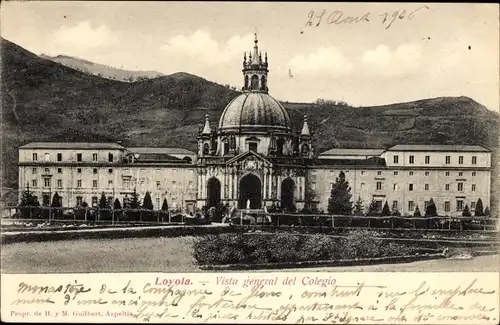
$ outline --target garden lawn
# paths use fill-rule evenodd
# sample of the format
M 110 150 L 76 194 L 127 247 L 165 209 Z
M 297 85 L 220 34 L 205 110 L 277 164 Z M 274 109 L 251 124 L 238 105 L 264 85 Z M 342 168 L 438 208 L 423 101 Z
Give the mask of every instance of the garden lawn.
M 1 273 L 76 273 L 99 272 L 186 272 L 199 270 L 192 259 L 192 243 L 193 237 L 177 237 L 173 238 L 154 237 L 148 238 L 104 239 L 57 241 L 6 244 L 1 246 Z

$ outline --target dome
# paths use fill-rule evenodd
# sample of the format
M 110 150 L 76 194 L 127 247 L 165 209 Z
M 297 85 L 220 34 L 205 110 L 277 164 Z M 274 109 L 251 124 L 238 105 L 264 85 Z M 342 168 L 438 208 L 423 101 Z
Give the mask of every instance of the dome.
M 233 99 L 226 107 L 221 116 L 219 123 L 219 130 L 226 130 L 255 131 L 269 131 L 271 130 L 285 132 L 291 132 L 291 126 L 288 114 L 283 106 L 274 98 L 264 92 L 246 92 Z

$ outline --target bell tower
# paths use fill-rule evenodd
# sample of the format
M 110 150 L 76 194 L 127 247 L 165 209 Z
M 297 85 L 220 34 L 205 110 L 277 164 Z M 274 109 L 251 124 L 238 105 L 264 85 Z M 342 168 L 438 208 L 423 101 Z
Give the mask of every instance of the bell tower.
M 266 51 L 264 61 L 262 58 L 262 54 L 258 48 L 258 41 L 257 34 L 255 34 L 254 46 L 253 51 L 248 52 L 248 59 L 247 56 L 247 52 L 244 52 L 243 69 L 244 85 L 241 89 L 245 92 L 263 92 L 268 93 L 268 62 L 267 53 Z

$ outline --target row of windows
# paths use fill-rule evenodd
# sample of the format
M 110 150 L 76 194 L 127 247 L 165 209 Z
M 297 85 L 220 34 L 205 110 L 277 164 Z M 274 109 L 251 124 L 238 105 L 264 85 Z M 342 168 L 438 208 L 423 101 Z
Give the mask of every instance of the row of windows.
M 46 162 L 50 162 L 51 160 L 51 154 L 49 153 L 45 153 L 44 156 L 44 161 Z M 63 161 L 62 153 L 57 153 L 56 155 L 56 159 L 59 163 Z M 113 153 L 108 153 L 108 162 L 112 162 L 114 161 L 114 157 Z M 92 159 L 93 163 L 98 161 L 98 154 L 93 152 Z M 32 160 L 34 161 L 38 161 L 38 154 L 33 152 L 32 156 Z M 82 162 L 82 153 L 77 153 L 77 162 Z
M 464 191 L 464 183 L 460 182 L 458 183 L 457 184 L 457 191 L 461 192 Z M 383 186 L 383 182 L 376 182 L 376 189 L 377 191 L 381 191 Z M 409 183 L 411 184 L 408 184 L 408 190 L 410 191 L 414 191 L 415 187 L 413 183 Z M 424 190 L 426 191 L 430 191 L 430 184 L 424 184 Z M 445 184 L 444 188 L 445 190 L 446 191 L 450 191 L 450 184 Z M 393 190 L 396 191 L 398 190 L 399 186 L 398 184 L 393 184 Z M 471 191 L 476 191 L 476 184 L 471 184 Z M 311 183 L 311 187 L 313 191 L 316 189 L 316 183 Z M 362 191 L 366 185 L 365 183 L 361 183 L 360 186 Z M 331 181 L 330 185 L 333 190 L 334 183 L 332 182 Z
M 415 156 L 410 154 L 409 159 L 409 164 L 414 164 L 415 162 Z M 399 157 L 400 156 L 397 155 L 393 156 L 393 163 L 398 165 L 399 161 Z M 429 155 L 426 155 L 424 159 L 425 163 L 426 164 L 430 164 L 431 158 Z M 475 165 L 476 163 L 477 165 L 477 156 L 472 156 L 471 159 L 471 164 Z M 451 156 L 445 156 L 445 164 L 451 164 Z M 458 164 L 463 164 L 464 162 L 464 156 L 458 156 Z
M 413 171 L 409 171 L 407 175 L 412 176 L 416 173 Z M 377 171 L 377 176 L 383 176 L 383 172 L 381 171 Z M 425 171 L 424 174 L 425 176 L 429 176 L 430 175 L 430 171 Z M 464 176 L 464 172 L 458 172 L 457 175 L 461 177 L 462 176 Z M 399 171 L 393 171 L 393 175 L 397 176 L 398 174 L 399 176 Z M 452 174 L 448 171 L 446 171 L 445 174 L 446 176 L 450 176 Z M 477 174 L 477 172 L 471 172 L 471 174 L 474 178 Z M 360 173 L 361 175 L 365 175 L 366 173 L 366 171 L 362 170 Z M 336 171 L 331 171 L 331 174 L 334 174 L 335 172 Z
M 94 174 L 98 174 L 99 170 L 99 168 L 92 168 L 93 175 Z M 50 168 L 44 168 L 44 173 L 49 174 L 50 174 L 51 170 Z M 38 168 L 34 167 L 32 169 L 32 174 L 37 174 L 38 170 Z M 63 172 L 63 168 L 57 168 L 57 172 L 58 174 L 62 174 Z M 77 168 L 76 170 L 78 174 L 82 174 L 82 168 Z M 124 173 L 126 175 L 130 174 L 130 170 L 125 168 Z M 113 169 L 109 168 L 107 173 L 112 174 L 113 173 Z M 175 172 L 176 172 L 176 169 L 172 169 L 168 171 Z M 140 169 L 141 173 L 144 173 L 145 171 L 144 169 Z M 157 173 L 161 173 L 160 169 L 157 169 Z
M 50 188 L 51 186 L 51 179 L 49 178 L 44 178 L 44 187 Z M 126 188 L 130 188 L 132 184 L 133 183 L 129 180 L 125 180 L 123 181 L 125 189 Z M 63 181 L 62 179 L 58 179 L 56 185 L 57 183 L 57 188 L 62 188 L 63 186 Z M 97 189 L 98 185 L 98 181 L 96 180 L 92 180 L 92 187 Z M 32 187 L 37 187 L 38 183 L 36 179 L 32 179 Z M 79 188 L 83 187 L 82 184 L 82 180 L 77 180 L 77 184 L 76 187 Z M 161 189 L 161 181 L 156 181 L 156 187 L 157 189 Z M 112 187 L 113 185 L 113 180 L 108 180 L 108 187 Z M 172 187 L 175 191 L 176 187 L 176 181 L 172 181 Z M 192 187 L 193 183 L 192 181 L 189 181 L 188 184 L 189 187 Z M 144 180 L 140 180 L 140 184 L 144 184 Z

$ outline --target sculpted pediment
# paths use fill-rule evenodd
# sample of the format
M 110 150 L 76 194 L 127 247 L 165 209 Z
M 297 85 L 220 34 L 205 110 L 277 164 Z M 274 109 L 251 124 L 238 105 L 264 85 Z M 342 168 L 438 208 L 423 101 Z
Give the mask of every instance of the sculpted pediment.
M 243 153 L 236 156 L 227 162 L 227 165 L 233 166 L 238 164 L 242 169 L 251 171 L 254 170 L 258 170 L 264 167 L 271 167 L 272 163 L 260 155 L 254 152 L 250 151 Z

